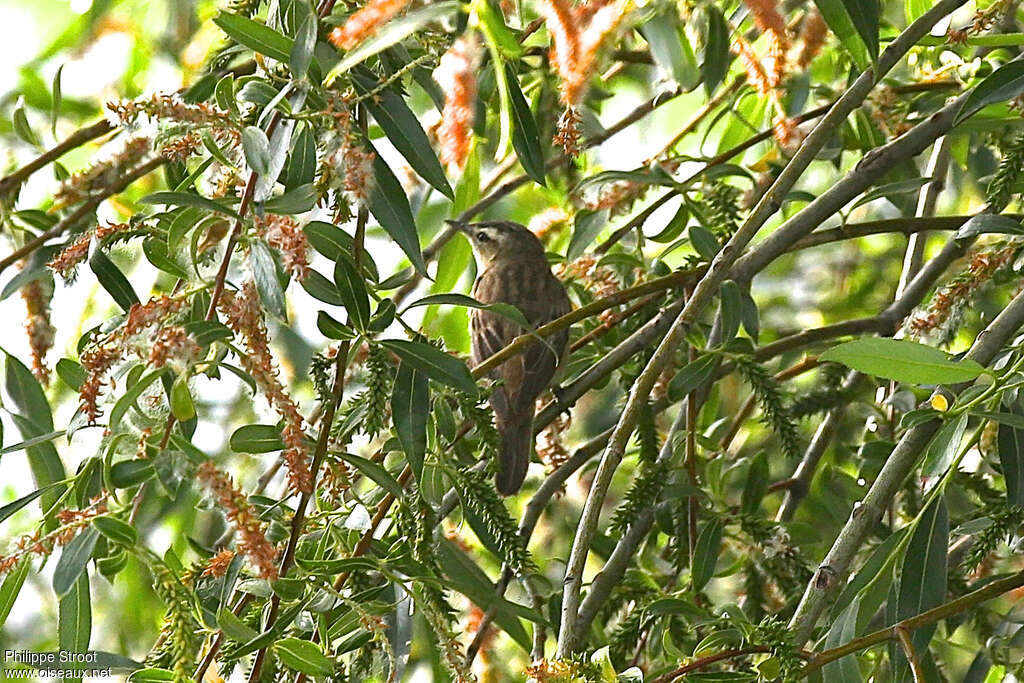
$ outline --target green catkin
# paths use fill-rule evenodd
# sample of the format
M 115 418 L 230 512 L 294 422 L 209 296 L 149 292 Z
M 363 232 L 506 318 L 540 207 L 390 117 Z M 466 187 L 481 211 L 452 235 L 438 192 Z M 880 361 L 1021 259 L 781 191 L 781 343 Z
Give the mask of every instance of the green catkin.
M 986 194 L 989 206 L 993 213 L 1001 213 L 1014 197 L 1016 188 L 1024 175 L 1024 134 L 1020 134 L 1012 139 L 1002 150 L 1003 154 L 997 169 L 986 190 Z
M 669 469 L 668 462 L 654 463 L 643 462 L 639 473 L 633 482 L 623 501 L 616 510 L 609 525 L 609 530 L 614 533 L 623 534 L 642 511 L 650 507 L 659 497 L 668 479 Z
M 974 542 L 960 563 L 960 574 L 968 575 L 974 572 L 989 556 L 995 552 L 999 545 L 1021 531 L 1021 527 L 1024 523 L 1024 507 L 1018 506 L 1012 506 L 999 509 L 989 509 L 987 516 L 993 521 L 990 525 L 976 535 Z
M 503 561 L 520 577 L 537 571 L 537 567 L 518 532 L 516 524 L 492 485 L 488 473 L 471 471 L 458 472 L 454 479 L 454 485 L 459 494 L 463 504 L 481 519 L 496 542 Z
M 191 680 L 191 675 L 195 669 L 196 635 L 199 626 L 193 615 L 192 594 L 169 568 L 163 565 L 155 565 L 151 567 L 154 577 L 154 590 L 168 608 L 160 631 L 167 636 L 163 639 L 161 656 L 157 656 L 158 660 L 169 659 L 169 667 L 174 673 L 174 683 L 185 683 Z
M 454 629 L 455 611 L 448 602 L 445 591 L 433 582 L 415 581 L 410 586 L 417 606 L 431 630 L 442 651 L 442 659 L 456 681 L 471 681 L 473 676 L 466 666 L 465 655 L 456 637 Z M 411 491 L 406 501 L 415 501 L 416 511 L 412 510 L 409 502 L 403 502 L 396 515 L 396 522 L 402 534 L 409 539 L 413 558 L 427 569 L 439 582 L 443 575 L 434 544 L 434 530 L 437 526 L 433 509 L 417 495 L 415 491 Z
M 706 225 L 719 239 L 729 239 L 738 227 L 742 214 L 739 204 L 741 192 L 739 188 L 724 182 L 717 182 L 709 185 L 705 185 L 703 203 Z
M 751 356 L 735 355 L 733 359 L 737 369 L 750 386 L 756 397 L 762 413 L 762 421 L 773 430 L 779 439 L 783 451 L 787 456 L 795 458 L 801 454 L 797 424 L 785 399 L 785 393 L 781 385 L 764 366 L 754 360 Z

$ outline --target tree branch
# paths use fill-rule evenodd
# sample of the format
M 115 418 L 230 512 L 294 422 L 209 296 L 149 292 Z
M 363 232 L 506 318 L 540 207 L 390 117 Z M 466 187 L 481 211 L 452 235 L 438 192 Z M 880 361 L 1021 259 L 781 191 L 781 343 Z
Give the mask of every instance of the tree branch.
M 873 69 L 866 70 L 836 103 L 812 131 L 743 224 L 714 258 L 707 273 L 700 281 L 635 382 L 602 459 L 585 503 L 565 570 L 561 620 L 557 653 L 560 658 L 567 658 L 578 646 L 578 636 L 574 626 L 577 620 L 583 569 L 599 520 L 601 508 L 642 406 L 658 377 L 693 324 L 716 295 L 740 253 L 770 216 L 780 208 L 784 198 L 838 126 L 863 100 L 878 78 L 885 74 L 937 21 L 962 4 L 965 0 L 942 0 L 899 35 L 879 57 L 877 76 Z M 896 161 L 896 153 L 884 153 L 867 156 L 861 163 L 875 173 Z M 798 215 L 809 214 L 814 202 Z M 898 141 L 908 138 L 916 140 L 912 131 Z M 953 114 L 950 110 L 946 126 L 951 125 Z M 771 254 L 771 248 L 758 250 Z
M 894 638 L 897 630 L 912 631 L 961 613 L 973 607 L 1024 585 L 1024 570 L 1008 577 L 993 581 L 981 588 L 952 601 L 912 617 L 903 620 L 894 625 L 855 639 L 841 646 L 820 652 L 812 656 L 802 672 L 805 675 L 822 668 L 825 664 Z
M 24 182 L 27 178 L 40 169 L 59 158 L 69 151 L 81 146 L 114 130 L 113 126 L 105 118 L 88 126 L 81 128 L 61 142 L 10 174 L 0 179 L 0 197 L 8 194 Z
M 163 165 L 167 160 L 161 157 L 157 157 L 142 164 L 123 176 L 104 192 L 91 197 L 70 214 L 55 225 L 29 241 L 6 257 L 0 260 L 0 272 L 33 252 L 51 239 L 59 236 L 75 226 L 84 218 L 94 212 L 101 203 L 108 198 L 121 192 L 134 182 Z
M 800 647 L 809 637 L 829 595 L 846 580 L 851 562 L 867 536 L 881 518 L 885 510 L 922 454 L 927 443 L 938 430 L 941 420 L 933 419 L 910 428 L 898 442 L 859 506 L 854 511 L 841 531 L 809 584 L 790 622 L 795 644 Z M 1019 293 L 980 334 L 965 356 L 969 359 L 986 366 L 999 350 L 1024 323 L 1024 293 Z

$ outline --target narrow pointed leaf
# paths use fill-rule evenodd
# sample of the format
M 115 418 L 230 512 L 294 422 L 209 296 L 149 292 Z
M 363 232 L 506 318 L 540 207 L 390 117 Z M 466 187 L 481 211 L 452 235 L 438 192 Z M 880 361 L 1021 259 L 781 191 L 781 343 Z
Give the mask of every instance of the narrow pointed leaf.
M 397 354 L 402 360 L 434 380 L 473 395 L 478 394 L 476 384 L 465 363 L 461 360 L 435 347 L 425 343 L 403 340 L 383 340 L 382 345 Z
M 126 312 L 135 304 L 140 303 L 138 297 L 129 281 L 116 265 L 110 260 L 102 250 L 96 248 L 89 260 L 89 264 L 92 271 L 96 276 L 100 284 L 111 296 L 118 305 Z
M 427 443 L 427 427 L 428 411 L 424 409 L 430 402 L 429 382 L 427 376 L 419 372 L 404 361 L 399 367 L 395 379 L 391 398 L 392 416 L 395 431 L 402 446 L 417 482 L 421 481 L 424 457 Z
M 280 320 L 287 322 L 287 310 L 284 293 L 279 279 L 275 262 L 269 246 L 261 240 L 254 240 L 250 246 L 250 261 L 257 290 L 261 301 L 268 312 Z
M 377 94 L 364 100 L 365 105 L 388 139 L 409 163 L 413 170 L 432 186 L 449 198 L 454 198 L 454 194 L 427 136 L 414 113 L 410 110 L 403 97 L 390 87 L 379 89 L 377 80 L 365 69 L 353 71 L 352 80 L 361 96 L 375 90 Z
M 388 165 L 376 152 L 373 163 L 374 180 L 369 199 L 369 210 L 383 228 L 407 255 L 415 269 L 422 275 L 426 276 L 426 266 L 422 253 L 414 217 L 407 197 L 400 183 Z
M 95 528 L 90 526 L 79 532 L 63 549 L 53 574 L 53 588 L 59 597 L 63 597 L 69 593 L 85 570 L 99 536 L 99 531 Z
M 939 349 L 910 341 L 884 338 L 862 338 L 833 347 L 820 356 L 820 360 L 841 363 L 863 373 L 910 384 L 948 384 L 970 381 L 982 374 L 984 368 L 974 361 L 967 359 L 956 361 Z
M 516 75 L 511 66 L 507 65 L 505 71 L 513 125 L 512 132 L 512 145 L 525 172 L 536 182 L 542 186 L 546 184 L 545 174 L 546 172 L 544 155 L 540 143 L 541 138 L 532 111 L 521 89 Z
M 83 653 L 88 651 L 91 634 L 92 618 L 89 577 L 83 573 L 68 592 L 60 599 L 58 613 L 58 644 L 61 651 Z M 63 678 L 64 683 L 81 683 L 82 678 Z

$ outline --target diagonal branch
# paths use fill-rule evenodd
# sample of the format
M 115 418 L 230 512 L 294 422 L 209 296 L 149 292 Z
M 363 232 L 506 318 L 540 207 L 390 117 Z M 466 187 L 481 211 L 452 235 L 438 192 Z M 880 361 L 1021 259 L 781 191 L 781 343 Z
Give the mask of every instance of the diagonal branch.
M 878 59 L 877 70 L 866 70 L 843 95 L 811 132 L 800 148 L 753 210 L 748 218 L 713 260 L 708 272 L 700 281 L 634 384 L 600 463 L 582 512 L 565 570 L 561 618 L 557 657 L 568 658 L 579 646 L 576 628 L 584 567 L 607 493 L 643 404 L 661 373 L 692 326 L 714 298 L 740 253 L 770 217 L 780 208 L 785 197 L 837 128 L 864 99 L 878 80 L 922 37 L 944 16 L 962 4 L 964 0 L 941 0 L 897 37 Z M 863 171 L 874 174 L 897 161 L 898 153 L 869 154 L 862 162 Z M 911 138 L 923 146 L 906 145 L 906 158 L 920 152 L 926 145 L 924 140 L 917 141 L 912 131 L 903 138 Z M 763 246 L 758 251 L 770 255 L 769 261 L 777 256 Z M 949 111 L 946 129 L 952 125 L 953 112 Z M 810 214 L 813 201 L 800 215 Z M 944 132 L 940 129 L 928 142 Z M 772 237 L 782 232 L 781 227 Z
M 60 143 L 47 150 L 25 165 L 6 176 L 0 179 L 0 196 L 8 194 L 21 184 L 31 175 L 48 164 L 58 159 L 69 151 L 81 146 L 114 130 L 114 128 L 109 121 L 103 119 L 88 126 L 81 128 Z
M 94 212 L 100 204 L 108 198 L 121 192 L 134 182 L 162 166 L 167 160 L 161 157 L 156 157 L 142 164 L 123 176 L 103 192 L 91 197 L 74 211 L 49 229 L 40 234 L 7 256 L 0 260 L 0 272 L 33 252 L 51 239 L 59 236 L 76 226 L 80 221 Z
M 844 526 L 809 584 L 790 622 L 795 644 L 800 647 L 809 637 L 829 595 L 838 587 L 844 584 L 854 557 L 869 533 L 874 529 L 888 505 L 918 461 L 926 445 L 939 428 L 941 420 L 933 419 L 915 426 L 906 431 L 890 455 L 864 498 Z M 981 333 L 965 357 L 986 366 L 1024 323 L 1024 292 L 1017 295 Z

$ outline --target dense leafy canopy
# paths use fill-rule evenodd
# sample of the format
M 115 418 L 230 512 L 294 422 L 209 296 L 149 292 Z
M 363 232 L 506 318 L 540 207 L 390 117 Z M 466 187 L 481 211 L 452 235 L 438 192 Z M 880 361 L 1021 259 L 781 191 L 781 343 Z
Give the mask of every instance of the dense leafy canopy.
M 243 677 L 250 681 L 523 680 L 551 681 L 994 680 L 1023 675 L 1021 612 L 1011 599 L 1024 584 L 1017 553 L 1024 521 L 1024 433 L 1020 194 L 1024 185 L 1024 14 L 1013 1 L 534 0 L 93 2 L 80 14 L 25 2 L 24 15 L 63 29 L 33 46 L 2 101 L 0 306 L 26 328 L 4 333 L 0 505 L 0 646 L 17 650 L 97 652 L 96 665 L 144 682 Z M 445 220 L 521 221 L 540 238 L 576 309 L 535 329 L 517 308 L 468 296 L 476 269 L 468 241 Z M 499 440 L 489 403 L 495 366 L 569 327 L 572 346 L 558 385 L 538 402 L 536 457 L 520 494 L 501 499 L 491 481 Z M 469 313 L 480 308 L 522 327 L 522 336 L 475 368 L 467 361 Z

